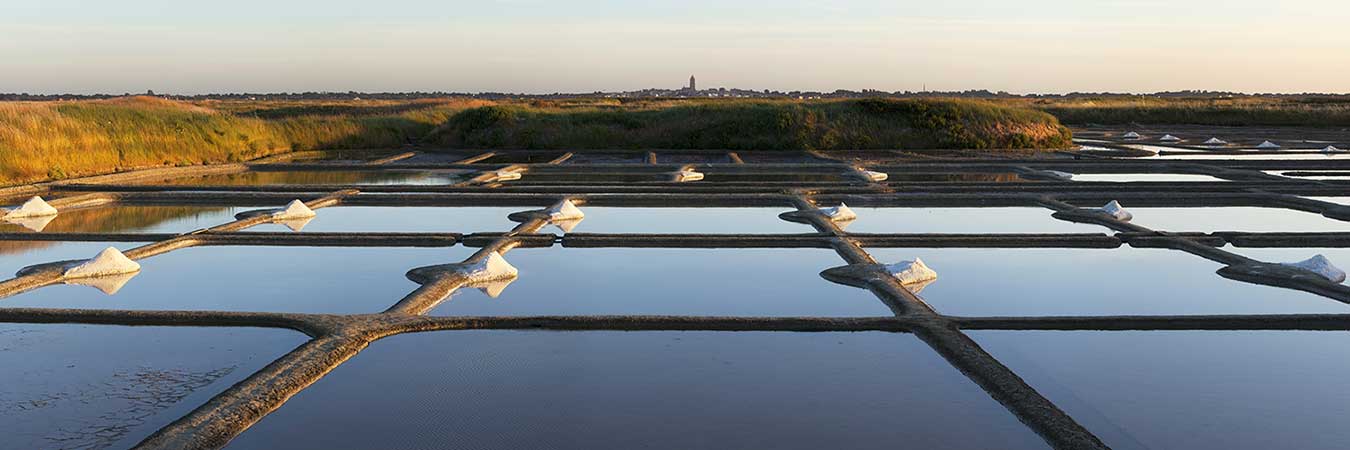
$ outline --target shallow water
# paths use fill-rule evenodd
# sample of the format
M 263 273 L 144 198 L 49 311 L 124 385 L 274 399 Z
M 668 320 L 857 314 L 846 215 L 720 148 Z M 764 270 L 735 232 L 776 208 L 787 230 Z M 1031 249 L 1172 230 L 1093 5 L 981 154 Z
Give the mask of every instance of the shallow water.
M 1154 173 L 1085 173 L 1073 175 L 1073 181 L 1094 182 L 1222 182 L 1227 180 L 1207 175 L 1189 174 Z
M 505 288 L 499 298 L 492 298 L 477 289 L 462 289 L 432 311 L 434 315 L 483 315 L 610 315 L 621 314 L 724 316 L 888 316 L 893 313 L 870 292 L 829 283 L 818 275 L 822 270 L 845 264 L 834 251 L 826 249 L 601 249 L 556 247 L 537 249 L 516 249 L 504 257 L 519 270 L 519 277 Z
M 375 185 L 444 185 L 463 181 L 467 171 L 449 170 L 434 171 L 412 170 L 373 170 L 369 171 L 351 170 L 314 170 L 310 171 L 296 170 L 294 171 L 264 171 L 177 178 L 139 182 L 139 184 L 174 185 L 217 185 L 238 186 L 284 184 L 297 185 L 330 184 Z
M 938 274 L 938 280 L 924 287 L 919 295 L 939 312 L 954 315 L 983 316 L 1231 314 L 1292 313 L 1350 313 L 1350 306 L 1309 293 L 1224 279 L 1215 273 L 1223 265 L 1179 251 L 1163 249 L 1122 248 L 1118 249 L 929 249 L 867 249 L 879 262 L 888 264 L 919 257 Z
M 1261 248 L 1228 246 L 1225 250 L 1265 262 L 1280 263 L 1285 263 L 1302 261 L 1319 254 L 1324 255 L 1335 265 L 1344 269 L 1350 269 L 1350 248 L 1320 248 L 1316 247 L 1300 248 Z
M 1208 331 L 1098 332 L 970 331 L 972 337 L 1036 389 L 1115 449 L 1169 448 L 1206 449 L 1340 449 L 1350 438 L 1350 428 L 1344 427 L 1344 418 L 1350 415 L 1350 393 L 1344 375 L 1350 368 L 1350 336 L 1343 332 L 1299 332 L 1291 331 L 1231 332 Z
M 540 208 L 527 206 L 511 207 L 383 207 L 337 206 L 315 210 L 318 216 L 303 225 L 302 232 L 440 232 L 446 233 L 499 232 L 509 231 L 518 224 L 507 219 L 510 213 Z M 281 224 L 265 224 L 249 228 L 245 231 L 266 231 L 271 232 L 292 231 Z
M 0 232 L 38 232 L 119 233 L 183 233 L 232 222 L 236 213 L 250 208 L 234 207 L 122 205 L 112 205 L 104 207 L 89 208 L 67 211 L 46 220 L 15 223 L 0 222 Z
M 1269 232 L 1281 232 L 1350 231 L 1350 223 L 1324 217 L 1319 214 L 1282 208 L 1242 207 L 1191 207 L 1135 208 L 1125 204 L 1126 208 L 1134 214 L 1132 223 L 1160 231 L 1197 231 L 1202 232 L 1225 231 Z
M 103 448 L 128 448 L 307 340 L 304 335 L 290 330 L 243 328 L 140 327 L 40 324 L 0 324 L 0 367 L 4 367 L 5 382 L 0 385 L 0 420 L 5 431 L 0 447 L 18 449 Z
M 807 225 L 782 220 L 778 217 L 780 213 L 793 210 L 789 205 L 779 208 L 631 208 L 582 206 L 585 217 L 573 231 L 580 233 L 628 233 L 633 234 L 698 233 L 720 234 L 741 233 L 767 234 L 772 233 L 814 233 L 815 229 Z
M 231 449 L 276 448 L 303 449 L 344 448 L 549 448 L 562 449 L 637 448 L 660 449 L 727 448 L 819 449 L 824 448 L 909 448 L 1000 449 L 1046 448 L 1043 441 L 912 335 L 871 332 L 851 333 L 577 332 L 460 331 L 402 335 L 381 340 L 300 394 L 231 443 Z M 372 386 L 399 386 L 395 389 L 377 389 Z
M 861 233 L 1106 233 L 1111 231 L 1099 225 L 1081 224 L 1051 218 L 1052 210 L 1038 207 L 943 208 L 852 208 L 859 217 L 847 225 L 846 231 Z
M 16 272 L 23 268 L 33 265 L 61 261 L 92 258 L 105 248 L 112 246 L 121 249 L 130 248 L 141 244 L 127 243 L 82 242 L 33 241 L 0 241 L 0 278 L 5 279 L 13 277 Z
M 86 286 L 60 285 L 49 286 L 0 300 L 0 307 L 31 307 L 153 310 L 206 310 L 329 313 L 373 313 L 385 310 L 419 286 L 405 278 L 406 271 L 416 267 L 461 261 L 471 253 L 467 248 L 322 248 L 299 247 L 197 247 L 174 251 L 139 261 L 143 268 L 112 296 Z M 93 256 L 97 250 L 80 253 L 86 258 Z

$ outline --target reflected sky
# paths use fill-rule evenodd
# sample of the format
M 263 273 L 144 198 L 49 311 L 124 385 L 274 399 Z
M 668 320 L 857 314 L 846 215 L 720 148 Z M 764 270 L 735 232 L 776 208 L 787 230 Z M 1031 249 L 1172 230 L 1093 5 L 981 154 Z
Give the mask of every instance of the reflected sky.
M 79 209 L 61 212 L 41 228 L 41 232 L 125 232 L 148 233 L 182 233 L 232 222 L 235 214 L 249 208 L 233 207 L 122 205 L 113 205 L 104 207 Z M 0 232 L 21 232 L 38 231 L 16 224 L 0 222 Z
M 984 448 L 1017 449 L 1046 448 L 1043 441 L 912 335 L 874 332 L 845 333 L 577 332 L 459 331 L 394 336 L 380 341 L 304 391 L 232 442 L 230 449 L 279 448 L 302 449 L 399 447 L 440 448 L 452 442 L 455 447 L 486 449 L 548 448 L 565 449 L 624 448 L 671 449 L 714 448 L 820 449 L 825 448 L 894 448 L 898 442 L 913 448 L 975 449 Z
M 773 208 L 630 208 L 581 206 L 585 218 L 574 231 L 578 233 L 756 233 L 814 233 L 815 229 L 807 225 L 781 220 L 778 216 L 781 212 L 792 211 L 791 207 Z
M 518 224 L 507 219 L 510 213 L 539 208 L 526 206 L 502 207 L 384 207 L 338 206 L 314 210 L 318 215 L 304 226 L 303 232 L 440 232 L 444 233 L 503 232 L 509 231 Z M 291 230 L 280 224 L 265 224 L 249 228 L 245 231 L 258 231 L 279 232 Z
M 472 252 L 468 248 L 324 248 L 302 247 L 199 247 L 183 249 L 141 260 L 142 270 L 112 297 L 89 287 L 66 285 L 49 286 L 0 300 L 0 307 L 84 308 L 150 310 L 209 310 L 326 313 L 373 313 L 385 310 L 418 286 L 404 277 L 407 271 L 416 267 L 461 261 Z M 79 257 L 93 257 L 95 250 Z
M 308 339 L 302 334 L 288 330 L 244 328 L 133 327 L 47 324 L 38 325 L 0 324 L 0 366 L 5 368 L 5 383 L 0 384 L 0 419 L 4 424 L 3 447 L 19 449 L 84 448 L 128 448 Z
M 461 176 L 466 171 L 421 171 L 409 170 L 403 171 L 386 169 L 366 171 L 347 170 L 283 171 L 264 171 L 177 178 L 165 180 L 149 180 L 139 184 L 174 185 L 225 185 L 234 186 L 279 184 L 300 185 L 326 184 L 381 185 L 443 185 L 463 181 Z
M 1210 182 L 1229 181 L 1208 175 L 1187 174 L 1141 173 L 1085 173 L 1073 175 L 1073 181 L 1097 182 L 1134 182 L 1138 181 L 1159 182 Z
M 1222 265 L 1176 250 L 1130 248 L 1108 249 L 890 249 L 870 248 L 869 252 L 881 263 L 892 263 L 919 257 L 938 274 L 938 279 L 923 290 L 921 297 L 940 312 L 953 315 L 1008 316 L 1056 315 L 1130 315 L 1304 313 L 1350 313 L 1350 306 L 1309 293 L 1224 279 L 1215 273 Z
M 1256 248 L 1228 246 L 1226 250 L 1251 258 L 1267 262 L 1282 263 L 1299 262 L 1320 254 L 1328 258 L 1333 264 L 1343 269 L 1350 269 L 1350 248 Z
M 1125 207 L 1134 214 L 1132 223 L 1160 231 L 1198 231 L 1202 232 L 1223 231 L 1278 232 L 1350 231 L 1350 223 L 1324 217 L 1319 214 L 1301 211 L 1279 208 L 1245 207 L 1178 207 L 1156 208 L 1133 208 L 1126 203 Z
M 1344 418 L 1350 415 L 1350 395 L 1344 375 L 1350 368 L 1350 336 L 1343 332 L 1207 331 L 1179 332 L 1065 332 L 971 331 L 973 339 L 1114 449 L 1270 449 L 1274 448 L 1339 449 L 1350 439 L 1350 428 L 1344 427 Z
M 1103 233 L 1111 231 L 1101 226 L 1068 222 L 1051 217 L 1053 210 L 1037 207 L 953 208 L 855 208 L 858 219 L 847 225 L 847 231 L 862 233 Z
M 478 290 L 462 290 L 432 311 L 437 315 L 611 315 L 616 314 L 762 316 L 889 316 L 891 312 L 870 292 L 831 283 L 817 275 L 823 270 L 845 264 L 831 249 L 585 249 L 556 247 L 544 249 L 519 249 L 506 254 L 506 259 L 520 270 L 519 278 L 507 286 L 499 298 L 490 298 Z
M 58 261 L 92 258 L 101 251 L 111 246 L 121 249 L 130 248 L 138 244 L 120 243 L 92 242 L 23 241 L 0 241 L 0 278 L 7 279 L 13 277 L 17 271 L 27 266 Z

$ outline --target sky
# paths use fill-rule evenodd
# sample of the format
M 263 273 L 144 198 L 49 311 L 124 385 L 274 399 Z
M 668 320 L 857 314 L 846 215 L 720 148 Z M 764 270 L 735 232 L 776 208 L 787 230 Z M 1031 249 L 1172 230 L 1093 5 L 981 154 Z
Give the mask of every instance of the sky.
M 681 87 L 693 73 L 701 86 L 784 90 L 1002 90 L 1016 93 L 1143 92 L 1194 89 L 1254 92 L 1350 92 L 1350 3 L 1342 0 L 880 0 L 646 0 L 378 0 L 233 0 L 215 3 L 172 0 L 17 0 L 0 2 L 0 92 L 57 93 L 113 93 L 154 91 L 164 93 L 343 91 L 582 92 Z

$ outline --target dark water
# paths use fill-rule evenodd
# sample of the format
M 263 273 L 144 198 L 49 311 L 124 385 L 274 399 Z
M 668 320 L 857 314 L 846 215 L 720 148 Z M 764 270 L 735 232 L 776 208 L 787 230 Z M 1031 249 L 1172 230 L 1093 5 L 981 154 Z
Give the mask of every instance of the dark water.
M 1131 248 L 1101 249 L 874 249 L 868 250 L 881 263 L 893 263 L 918 257 L 939 274 L 936 282 L 926 286 L 920 295 L 940 312 L 957 315 L 1055 315 L 1329 313 L 1350 313 L 1350 306 L 1309 293 L 1224 279 L 1215 273 L 1222 265 L 1176 250 Z
M 0 362 L 5 380 L 0 386 L 0 449 L 128 448 L 305 341 L 305 335 L 287 330 L 235 328 L 137 327 L 44 324 L 40 325 L 0 324 Z
M 1350 336 L 1343 332 L 1038 332 L 988 331 L 970 333 L 982 346 L 1114 449 L 1133 449 L 1343 449 L 1350 440 L 1350 429 L 1343 424 L 1350 411 L 1350 384 L 1345 375 L 1350 366 Z
M 520 271 L 519 278 L 506 287 L 499 298 L 493 299 L 476 289 L 464 289 L 432 311 L 438 315 L 609 315 L 618 314 L 732 316 L 885 316 L 893 313 L 868 291 L 832 284 L 817 275 L 821 270 L 845 264 L 833 251 L 822 249 L 573 249 L 556 247 L 544 249 L 517 249 L 504 257 Z
M 1111 231 L 1104 227 L 1063 221 L 1051 217 L 1053 210 L 1037 207 L 944 208 L 868 208 L 854 207 L 858 219 L 846 225 L 846 231 L 862 233 L 1105 233 Z
M 824 448 L 879 448 L 1008 449 L 1045 448 L 1045 443 L 912 335 L 877 333 L 553 332 L 465 331 L 395 336 L 376 343 L 237 438 L 229 448 L 325 449 L 329 448 L 482 449 L 554 448 L 559 449 L 631 448 L 672 449 L 733 448 L 819 449 Z
M 416 267 L 460 261 L 471 253 L 467 248 L 318 248 L 293 247 L 198 247 L 174 251 L 140 261 L 143 269 L 112 296 L 86 286 L 63 285 L 49 286 L 0 300 L 0 307 L 86 308 L 149 310 L 216 310 L 318 313 L 376 313 L 391 306 L 418 286 L 405 278 L 406 271 Z M 104 246 L 90 246 L 90 250 L 76 253 L 91 257 Z

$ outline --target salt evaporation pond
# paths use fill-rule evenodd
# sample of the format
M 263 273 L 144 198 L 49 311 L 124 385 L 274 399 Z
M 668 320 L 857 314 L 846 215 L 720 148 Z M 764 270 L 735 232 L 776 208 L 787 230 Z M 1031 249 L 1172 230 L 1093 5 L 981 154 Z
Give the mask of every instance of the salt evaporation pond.
M 584 332 L 455 331 L 401 335 L 381 340 L 313 385 L 234 440 L 230 449 L 288 448 L 293 449 L 360 448 L 441 448 L 445 446 L 482 449 L 552 448 L 557 449 L 631 448 L 661 449 L 728 448 L 818 449 L 823 448 L 893 448 L 899 443 L 916 448 L 1007 449 L 1047 448 L 1045 442 L 913 335 L 872 332 L 846 333 Z
M 100 207 L 70 210 L 51 217 L 50 221 L 30 222 L 34 219 L 24 222 L 38 229 L 31 228 L 17 223 L 0 222 L 0 232 L 27 232 L 110 233 L 183 233 L 232 222 L 236 213 L 252 208 L 212 206 L 111 205 Z
M 1039 207 L 1008 207 L 966 208 L 944 207 L 922 208 L 874 208 L 852 207 L 859 218 L 846 225 L 846 231 L 860 233 L 1106 233 L 1111 231 L 1102 226 L 1064 221 L 1052 218 L 1053 210 Z

